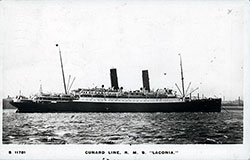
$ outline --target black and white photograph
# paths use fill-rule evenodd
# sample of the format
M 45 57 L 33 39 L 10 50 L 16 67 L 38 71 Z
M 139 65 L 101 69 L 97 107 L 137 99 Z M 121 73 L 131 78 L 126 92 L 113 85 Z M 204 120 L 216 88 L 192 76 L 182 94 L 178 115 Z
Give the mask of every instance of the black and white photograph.
M 249 88 L 247 71 L 249 71 L 249 1 L 186 1 L 138 0 L 132 1 L 128 0 L 92 1 L 64 0 L 12 1 L 0 0 L 0 73 L 1 123 L 0 154 L 3 159 L 35 159 L 39 158 L 74 159 L 93 159 L 108 160 L 131 159 L 189 159 L 194 156 L 198 159 L 250 159 L 249 140 Z

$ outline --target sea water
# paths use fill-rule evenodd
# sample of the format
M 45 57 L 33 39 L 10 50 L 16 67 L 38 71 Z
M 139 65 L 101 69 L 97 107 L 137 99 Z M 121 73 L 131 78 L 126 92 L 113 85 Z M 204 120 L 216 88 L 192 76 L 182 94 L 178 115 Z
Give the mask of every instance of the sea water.
M 219 113 L 203 113 L 199 112 L 195 113 L 15 113 L 15 110 L 10 110 L 8 109 L 3 111 L 3 144 L 243 144 L 243 111 L 241 110 L 223 111 Z

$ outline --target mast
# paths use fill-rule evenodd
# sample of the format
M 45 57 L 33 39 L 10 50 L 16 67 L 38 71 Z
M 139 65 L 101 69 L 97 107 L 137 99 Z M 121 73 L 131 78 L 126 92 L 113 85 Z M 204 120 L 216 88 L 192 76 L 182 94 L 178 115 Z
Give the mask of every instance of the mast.
M 181 76 L 182 86 L 183 100 L 185 98 L 184 85 L 184 79 L 183 74 L 182 61 L 181 54 L 179 54 L 180 58 L 180 62 L 181 72 Z
M 42 94 L 43 93 L 42 88 L 42 84 L 40 84 L 40 86 L 39 93 Z
M 177 84 L 175 82 L 175 84 L 181 95 L 182 95 L 181 91 Z
M 67 92 L 69 92 L 68 89 L 69 91 L 69 87 L 71 76 L 72 75 L 69 75 L 67 86 L 66 85 Z
M 76 77 L 74 77 L 72 82 L 71 83 L 71 84 L 67 90 L 69 92 L 74 82 Z
M 62 59 L 61 52 L 60 48 L 58 44 L 56 44 L 56 48 L 57 46 L 59 48 L 59 52 L 61 65 L 62 73 L 64 86 L 65 94 L 67 94 L 66 86 L 64 73 Z

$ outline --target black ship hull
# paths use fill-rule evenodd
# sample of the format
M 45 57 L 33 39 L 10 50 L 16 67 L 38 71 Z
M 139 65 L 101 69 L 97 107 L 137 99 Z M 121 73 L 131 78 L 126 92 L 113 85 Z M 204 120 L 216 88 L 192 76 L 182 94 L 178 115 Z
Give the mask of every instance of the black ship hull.
M 50 113 L 57 112 L 55 113 L 64 112 L 102 112 L 221 112 L 221 99 L 203 99 L 201 100 L 195 100 L 183 102 L 178 102 L 156 103 L 121 103 L 115 102 L 117 103 L 105 102 L 74 102 L 76 101 L 68 102 L 62 102 L 52 103 L 48 102 L 40 103 L 30 101 L 28 102 L 11 102 L 11 104 L 18 108 L 17 112 L 22 113 Z

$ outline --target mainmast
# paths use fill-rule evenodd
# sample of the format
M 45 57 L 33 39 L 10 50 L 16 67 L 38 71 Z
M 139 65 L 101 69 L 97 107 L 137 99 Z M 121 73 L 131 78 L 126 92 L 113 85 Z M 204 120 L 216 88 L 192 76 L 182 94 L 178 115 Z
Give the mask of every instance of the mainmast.
M 180 58 L 180 62 L 181 72 L 181 78 L 182 84 L 182 88 L 183 100 L 185 98 L 184 85 L 184 79 L 183 74 L 182 61 L 181 54 L 179 54 Z
M 59 48 L 59 51 L 60 59 L 61 65 L 62 73 L 64 86 L 65 94 L 67 94 L 67 91 L 66 86 L 64 73 L 62 59 L 61 52 L 60 48 L 58 44 L 55 45 Z

